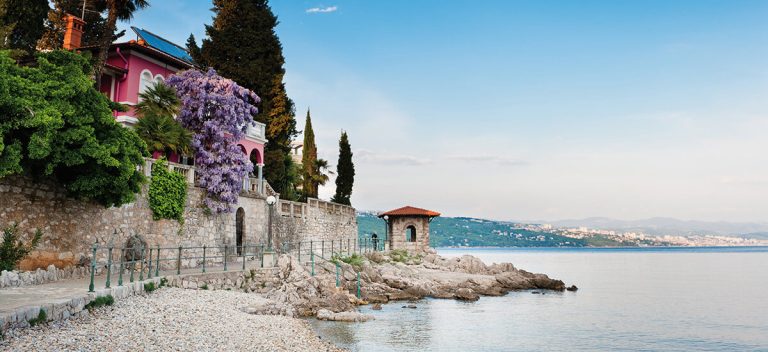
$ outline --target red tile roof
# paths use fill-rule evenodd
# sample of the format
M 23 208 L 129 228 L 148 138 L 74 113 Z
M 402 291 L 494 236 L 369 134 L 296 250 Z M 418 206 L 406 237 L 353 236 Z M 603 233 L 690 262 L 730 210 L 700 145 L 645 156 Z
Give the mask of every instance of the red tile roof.
M 410 206 L 406 206 L 401 208 L 396 209 L 383 213 L 379 214 L 379 217 L 388 216 L 419 216 L 436 217 L 441 215 L 440 213 L 433 211 L 414 207 Z

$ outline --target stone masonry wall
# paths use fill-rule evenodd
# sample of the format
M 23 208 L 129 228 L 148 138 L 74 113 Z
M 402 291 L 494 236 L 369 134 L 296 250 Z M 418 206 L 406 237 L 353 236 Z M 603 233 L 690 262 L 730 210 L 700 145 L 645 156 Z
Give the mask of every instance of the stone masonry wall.
M 20 176 L 11 176 L 0 179 L 0 228 L 17 222 L 24 238 L 29 238 L 37 227 L 43 232 L 43 237 L 38 247 L 19 265 L 22 270 L 45 268 L 52 264 L 59 268 L 90 263 L 91 249 L 94 243 L 101 247 L 122 247 L 130 236 L 137 234 L 144 238 L 151 247 L 208 246 L 207 256 L 221 255 L 223 246 L 228 244 L 231 255 L 236 242 L 236 209 L 243 208 L 245 216 L 244 227 L 244 242 L 247 246 L 267 242 L 268 207 L 263 197 L 252 194 L 242 195 L 231 213 L 221 214 L 207 214 L 200 205 L 204 190 L 189 186 L 183 226 L 174 220 L 153 220 L 147 197 L 147 185 L 138 196 L 135 202 L 118 207 L 106 208 L 98 204 L 85 202 L 67 197 L 62 189 L 51 183 L 37 182 Z M 354 209 L 343 214 L 336 214 L 323 209 L 307 206 L 307 212 L 300 217 L 284 217 L 276 208 L 273 214 L 273 237 L 276 242 L 323 238 L 327 239 L 354 238 L 357 232 L 357 224 Z M 106 263 L 107 250 L 99 250 L 96 255 L 99 265 Z M 184 267 L 198 265 L 192 260 L 183 262 Z M 173 256 L 170 250 L 163 250 L 162 258 Z M 175 265 L 167 261 L 166 266 Z M 113 259 L 120 257 L 113 253 Z
M 421 251 L 430 248 L 429 241 L 429 219 L 425 217 L 392 217 L 390 220 L 389 239 L 390 249 L 405 249 L 411 251 Z M 416 230 L 416 242 L 411 242 L 407 241 L 407 235 L 406 230 L 409 226 L 413 226 Z

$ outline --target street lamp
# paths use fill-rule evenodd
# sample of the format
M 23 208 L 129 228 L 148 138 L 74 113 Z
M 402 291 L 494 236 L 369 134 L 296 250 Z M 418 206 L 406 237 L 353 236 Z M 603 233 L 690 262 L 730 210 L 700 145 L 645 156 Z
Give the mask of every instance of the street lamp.
M 389 216 L 387 215 L 386 214 L 383 218 L 385 222 L 385 231 L 384 244 L 386 247 L 386 244 L 388 240 L 388 224 Z M 384 248 L 385 250 L 387 249 L 385 248 Z
M 268 250 L 272 251 L 272 219 L 273 207 L 276 203 L 277 201 L 276 197 L 270 195 L 266 198 L 266 202 L 269 208 L 268 215 Z

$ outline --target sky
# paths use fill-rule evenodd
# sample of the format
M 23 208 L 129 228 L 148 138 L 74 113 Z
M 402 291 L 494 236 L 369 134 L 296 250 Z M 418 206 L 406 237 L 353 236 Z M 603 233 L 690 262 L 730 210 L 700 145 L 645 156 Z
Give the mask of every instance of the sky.
M 272 0 L 271 5 L 280 22 L 276 30 L 285 50 L 287 94 L 295 101 L 298 124 L 303 129 L 305 112 L 310 107 L 320 156 L 336 166 L 340 130 L 347 130 L 353 150 L 356 173 L 352 203 L 359 210 L 387 210 L 409 205 L 436 210 L 447 216 L 467 216 L 505 220 L 549 220 L 600 216 L 631 220 L 656 216 L 715 221 L 767 221 L 768 207 L 768 1 L 721 0 L 567 1 L 475 1 L 453 0 L 320 1 Z M 136 13 L 131 24 L 183 44 L 192 32 L 200 42 L 213 18 L 209 1 L 151 0 L 151 7 Z M 320 190 L 321 198 L 330 198 L 335 188 L 332 182 Z

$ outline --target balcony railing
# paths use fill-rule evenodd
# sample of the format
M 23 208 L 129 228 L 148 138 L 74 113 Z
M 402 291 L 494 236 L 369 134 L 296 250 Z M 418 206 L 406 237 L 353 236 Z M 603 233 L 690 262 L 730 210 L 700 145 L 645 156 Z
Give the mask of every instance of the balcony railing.
M 266 128 L 265 124 L 257 122 L 256 121 L 254 125 L 249 125 L 247 128 L 246 135 L 247 137 L 261 141 L 266 141 L 265 132 L 265 128 Z
M 261 190 L 259 187 L 259 181 L 257 177 L 245 177 L 242 184 L 242 191 L 248 193 L 254 194 L 266 197 L 271 195 L 277 197 L 280 195 L 264 180 L 262 180 Z M 169 170 L 183 175 L 188 183 L 196 186 L 199 185 L 198 177 L 199 177 L 194 166 L 181 164 L 172 162 L 167 162 Z M 145 162 L 144 165 L 138 167 L 138 170 L 148 177 L 151 177 L 152 168 L 155 167 L 156 160 L 152 158 L 145 158 Z

